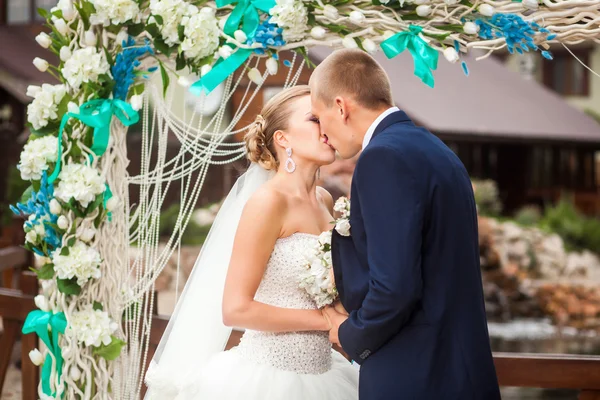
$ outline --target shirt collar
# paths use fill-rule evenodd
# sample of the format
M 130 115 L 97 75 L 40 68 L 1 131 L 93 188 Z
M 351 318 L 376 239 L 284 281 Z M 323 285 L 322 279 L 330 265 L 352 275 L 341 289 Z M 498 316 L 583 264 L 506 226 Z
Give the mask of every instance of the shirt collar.
M 371 125 L 364 136 L 362 148 L 364 150 L 370 142 L 375 131 L 378 125 L 389 115 L 395 112 L 400 111 L 399 108 L 394 106 L 388 109 L 379 115 Z

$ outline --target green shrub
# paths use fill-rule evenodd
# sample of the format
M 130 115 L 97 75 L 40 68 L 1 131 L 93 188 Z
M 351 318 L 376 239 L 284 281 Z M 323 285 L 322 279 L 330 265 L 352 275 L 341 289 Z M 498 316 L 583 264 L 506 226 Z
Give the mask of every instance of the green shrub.
M 496 182 L 492 180 L 472 180 L 474 190 L 474 194 L 479 214 L 486 216 L 498 216 L 502 210 L 502 204 L 500 200 L 498 188 Z
M 539 207 L 530 205 L 522 207 L 514 216 L 515 222 L 523 226 L 532 226 L 536 225 L 541 221 L 542 217 L 542 213 Z

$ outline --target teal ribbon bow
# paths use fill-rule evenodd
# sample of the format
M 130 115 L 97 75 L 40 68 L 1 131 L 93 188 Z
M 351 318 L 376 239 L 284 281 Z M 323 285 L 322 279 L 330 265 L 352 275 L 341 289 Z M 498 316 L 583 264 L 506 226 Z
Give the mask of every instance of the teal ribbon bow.
M 30 312 L 26 318 L 22 331 L 23 334 L 36 333 L 41 340 L 42 340 L 54 357 L 56 361 L 55 367 L 58 374 L 62 373 L 63 360 L 58 338 L 59 333 L 64 334 L 67 325 L 67 321 L 64 313 L 60 312 L 55 314 L 55 313 L 38 310 L 35 310 Z M 52 356 L 48 354 L 43 365 L 41 378 L 43 391 L 46 395 L 55 397 L 56 393 L 52 391 L 50 383 L 52 368 Z M 49 328 L 50 328 L 52 336 L 49 335 Z
M 58 139 L 58 156 L 56 165 L 54 171 L 47 181 L 51 184 L 56 180 L 61 170 L 62 148 L 62 138 L 65 126 L 70 118 L 76 118 L 86 125 L 90 127 L 94 128 L 93 139 L 91 149 L 97 156 L 101 156 L 107 149 L 110 133 L 110 124 L 114 115 L 126 126 L 131 126 L 139 121 L 139 114 L 132 107 L 129 103 L 118 99 L 97 99 L 84 103 L 80 108 L 79 114 L 67 112 L 62 118 L 59 130 Z
M 227 20 L 224 27 L 224 32 L 231 36 L 239 27 L 240 23 L 242 23 L 242 29 L 248 38 L 252 38 L 254 35 L 260 23 L 258 10 L 268 13 L 276 4 L 275 0 L 239 0 Z M 220 8 L 235 3 L 237 0 L 216 0 L 217 7 Z
M 211 92 L 221 83 L 237 70 L 252 54 L 253 50 L 240 48 L 226 59 L 220 59 L 210 71 L 199 80 L 194 83 L 189 89 L 192 94 L 199 96 L 204 91 L 207 95 Z
M 419 35 L 422 31 L 422 27 L 414 25 L 410 25 L 408 31 L 399 32 L 381 43 L 381 47 L 385 55 L 390 59 L 408 49 L 413 58 L 415 67 L 414 74 L 418 77 L 427 85 L 434 88 L 434 77 L 432 71 L 437 69 L 437 65 L 439 52 L 427 44 Z

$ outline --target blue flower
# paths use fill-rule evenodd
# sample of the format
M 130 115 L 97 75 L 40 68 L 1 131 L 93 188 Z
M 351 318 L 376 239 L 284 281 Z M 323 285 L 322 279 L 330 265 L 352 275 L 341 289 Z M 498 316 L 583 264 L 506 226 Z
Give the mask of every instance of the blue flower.
M 140 61 L 137 59 L 147 54 L 153 54 L 153 51 L 148 42 L 143 46 L 136 46 L 135 40 L 131 37 L 128 37 L 128 39 L 123 41 L 122 46 L 123 50 L 116 57 L 115 65 L 111 69 L 111 71 L 115 81 L 115 85 L 113 91 L 114 98 L 126 101 L 130 86 L 134 83 L 136 74 L 135 73 L 135 69 L 140 65 Z
M 530 22 L 526 21 L 521 17 L 515 14 L 509 14 L 497 13 L 488 19 L 478 19 L 474 22 L 479 26 L 479 37 L 485 40 L 490 40 L 498 38 L 504 38 L 506 42 L 508 50 L 512 55 L 515 52 L 522 54 L 531 50 L 540 50 L 534 41 L 534 36 L 538 34 L 546 35 L 549 41 L 556 37 L 547 29 L 534 22 Z M 543 57 L 548 58 L 549 52 L 542 52 Z
M 54 228 L 59 217 L 50 212 L 50 202 L 53 198 L 53 186 L 47 182 L 47 173 L 44 170 L 40 184 L 40 188 L 37 192 L 32 190 L 29 200 L 24 203 L 17 203 L 16 206 L 10 206 L 10 209 L 17 215 L 23 215 L 34 216 L 25 222 L 26 229 L 31 229 L 43 222 L 45 232 L 44 239 L 45 245 L 43 248 L 35 247 L 31 248 L 37 255 L 48 255 L 62 245 L 62 238 Z
M 280 47 L 286 44 L 282 37 L 283 29 L 279 27 L 275 24 L 270 22 L 270 18 L 260 24 L 253 37 L 247 40 L 246 44 L 251 45 L 258 43 L 263 46 L 254 50 L 255 54 L 264 55 L 265 53 L 265 48 L 270 47 Z

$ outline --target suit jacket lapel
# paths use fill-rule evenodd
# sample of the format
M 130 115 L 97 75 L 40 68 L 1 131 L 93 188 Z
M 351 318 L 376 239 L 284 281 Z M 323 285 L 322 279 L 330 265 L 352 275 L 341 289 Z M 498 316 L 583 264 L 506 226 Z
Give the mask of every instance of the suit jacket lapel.
M 376 128 L 373 134 L 373 138 L 386 129 L 392 125 L 398 123 L 407 123 L 407 122 L 412 124 L 412 121 L 407 115 L 404 111 L 400 110 L 392 113 L 382 120 L 380 124 Z

